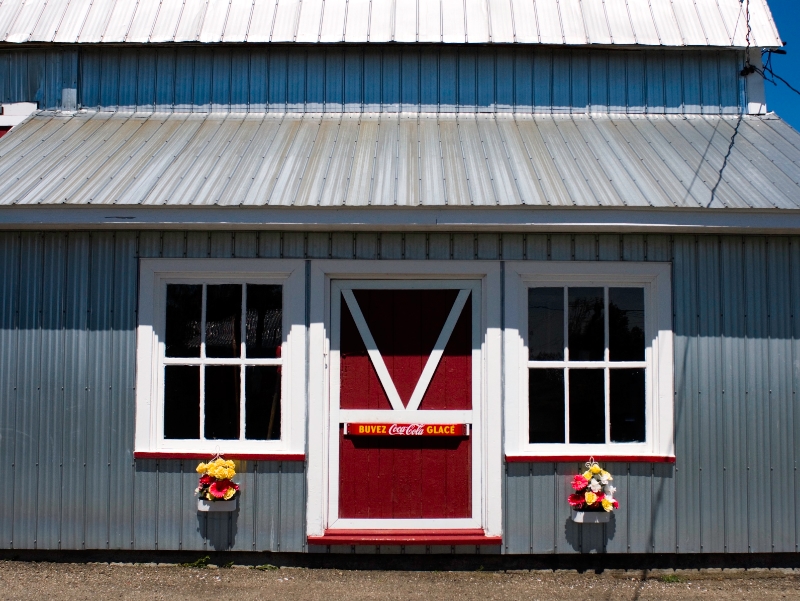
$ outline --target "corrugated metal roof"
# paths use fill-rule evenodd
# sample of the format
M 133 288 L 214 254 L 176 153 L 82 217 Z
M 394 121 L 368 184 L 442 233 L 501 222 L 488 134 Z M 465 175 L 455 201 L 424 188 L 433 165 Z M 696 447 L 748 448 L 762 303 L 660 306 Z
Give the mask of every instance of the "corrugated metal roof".
M 699 116 L 635 116 L 436 114 L 187 114 L 94 112 L 70 116 L 39 113 L 0 140 L 0 205 L 71 204 L 273 206 L 563 206 L 800 209 L 800 134 L 778 118 Z
M 0 40 L 8 42 L 51 42 L 74 43 L 123 42 L 146 43 L 173 42 L 302 42 L 306 43 L 373 42 L 510 43 L 576 45 L 593 44 L 687 46 L 747 46 L 746 7 L 749 3 L 751 46 L 774 47 L 782 45 L 766 0 L 655 0 L 339 0 L 190 0 L 178 1 L 147 0 L 5 0 L 0 3 Z

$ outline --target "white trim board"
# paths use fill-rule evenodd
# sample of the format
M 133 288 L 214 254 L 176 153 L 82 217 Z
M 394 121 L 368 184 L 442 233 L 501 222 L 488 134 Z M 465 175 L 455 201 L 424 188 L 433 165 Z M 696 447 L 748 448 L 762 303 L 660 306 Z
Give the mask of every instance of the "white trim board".
M 334 319 L 331 292 L 335 282 L 346 279 L 350 288 L 375 288 L 382 279 L 387 287 L 401 285 L 429 288 L 462 288 L 468 285 L 479 300 L 480 328 L 473 327 L 473 336 L 478 336 L 479 357 L 477 366 L 473 363 L 473 387 L 479 385 L 479 394 L 473 394 L 473 411 L 468 415 L 464 412 L 453 412 L 458 421 L 478 424 L 473 432 L 473 452 L 479 451 L 481 459 L 473 462 L 473 477 L 482 502 L 471 520 L 462 524 L 446 519 L 446 525 L 416 521 L 418 526 L 410 526 L 408 521 L 392 520 L 387 528 L 432 527 L 482 527 L 488 535 L 499 535 L 502 531 L 502 503 L 501 408 L 499 403 L 487 403 L 488 398 L 498 399 L 501 393 L 500 354 L 500 267 L 498 263 L 462 261 L 327 260 L 311 262 L 310 296 L 311 300 L 309 422 L 307 534 L 322 535 L 326 528 L 362 527 L 367 528 L 380 527 L 374 519 L 363 524 L 332 518 L 328 511 L 332 496 L 338 496 L 329 473 L 333 443 L 338 446 L 338 429 L 333 442 L 332 422 L 343 418 L 344 410 L 337 416 L 331 413 L 331 394 L 335 394 L 330 374 L 337 370 L 338 364 L 331 350 L 332 325 Z M 369 412 L 358 417 L 378 419 Z M 399 416 L 418 412 L 398 411 Z M 448 417 L 444 415 L 431 415 L 438 420 Z M 478 500 L 473 493 L 473 505 Z
M 137 329 L 137 373 L 135 433 L 134 452 L 191 453 L 213 453 L 218 449 L 224 453 L 273 453 L 301 454 L 305 452 L 306 385 L 305 374 L 305 311 L 303 303 L 289 302 L 289 298 L 305 298 L 304 261 L 298 260 L 243 259 L 141 259 L 140 264 L 139 309 Z M 283 325 L 281 396 L 281 439 L 264 441 L 248 440 L 169 440 L 162 437 L 163 378 L 160 366 L 171 361 L 165 361 L 163 336 L 165 315 L 166 287 L 167 283 L 217 284 L 224 283 L 274 283 L 283 285 Z M 275 364 L 276 360 L 265 360 L 261 364 Z
M 657 456 L 674 456 L 673 336 L 672 331 L 671 264 L 654 262 L 574 262 L 510 261 L 506 263 L 505 326 L 505 454 L 517 456 L 573 456 L 583 461 L 590 455 Z M 617 363 L 617 367 L 632 365 L 646 367 L 648 374 L 646 392 L 646 443 L 566 444 L 529 444 L 528 367 L 537 363 L 528 360 L 527 335 L 527 288 L 541 286 L 642 286 L 645 292 L 645 362 Z M 595 363 L 594 368 L 609 365 L 607 359 Z M 566 362 L 555 362 L 550 365 L 556 368 L 565 366 Z

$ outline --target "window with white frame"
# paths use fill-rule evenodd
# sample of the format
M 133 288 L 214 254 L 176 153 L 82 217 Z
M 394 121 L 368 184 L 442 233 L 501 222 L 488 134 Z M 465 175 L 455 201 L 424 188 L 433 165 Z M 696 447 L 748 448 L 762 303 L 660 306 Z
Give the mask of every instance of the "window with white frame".
M 520 337 L 518 401 L 519 409 L 515 452 L 548 455 L 616 454 L 621 455 L 672 455 L 672 369 L 670 319 L 669 267 L 662 264 L 527 264 L 518 265 L 517 280 L 512 286 L 515 300 L 508 316 L 519 328 Z
M 214 260 L 142 260 L 140 303 L 136 451 L 196 451 L 249 452 L 278 451 L 299 445 L 297 427 L 293 425 L 291 397 L 301 391 L 304 361 L 295 347 L 304 348 L 299 332 L 291 336 L 291 330 L 304 327 L 304 298 L 299 265 L 287 273 L 269 273 L 276 263 L 249 259 L 219 263 Z

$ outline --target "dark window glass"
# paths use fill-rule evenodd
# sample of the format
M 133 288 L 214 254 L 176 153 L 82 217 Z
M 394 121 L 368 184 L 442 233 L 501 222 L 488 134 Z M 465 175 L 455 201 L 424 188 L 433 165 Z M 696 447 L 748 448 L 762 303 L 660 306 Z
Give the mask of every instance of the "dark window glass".
M 528 336 L 529 356 L 530 360 L 564 360 L 564 354 L 564 293 L 563 288 L 530 288 L 528 292 Z
M 242 291 L 242 285 L 208 285 L 207 290 L 206 327 L 206 357 L 234 358 L 240 357 L 240 342 Z
M 282 340 L 282 287 L 278 285 L 257 285 L 247 284 L 246 335 L 246 354 L 248 358 L 275 358 L 280 356 L 280 348 Z
M 604 359 L 604 297 L 602 288 L 568 288 L 569 311 L 568 326 L 568 337 L 569 357 L 570 361 L 591 361 Z
M 245 407 L 245 438 L 256 440 L 275 440 L 280 439 L 281 431 L 281 381 L 280 366 L 250 366 L 246 368 L 245 383 L 246 388 Z
M 202 298 L 202 285 L 167 284 L 166 328 L 165 337 L 166 357 L 200 357 L 200 341 Z
M 531 443 L 565 443 L 565 416 L 564 373 L 563 369 L 530 369 L 529 374 L 529 438 Z
M 604 371 L 600 369 L 569 369 L 569 443 L 605 443 L 605 410 Z
M 644 288 L 609 288 L 609 343 L 610 361 L 643 361 L 645 357 L 644 322 Z
M 206 439 L 239 439 L 240 377 L 240 366 L 206 366 L 205 371 L 205 419 L 204 423 L 205 435 Z
M 641 369 L 611 369 L 610 374 L 610 433 L 612 442 L 645 442 L 645 371 Z
M 200 366 L 165 366 L 164 396 L 164 439 L 200 439 Z

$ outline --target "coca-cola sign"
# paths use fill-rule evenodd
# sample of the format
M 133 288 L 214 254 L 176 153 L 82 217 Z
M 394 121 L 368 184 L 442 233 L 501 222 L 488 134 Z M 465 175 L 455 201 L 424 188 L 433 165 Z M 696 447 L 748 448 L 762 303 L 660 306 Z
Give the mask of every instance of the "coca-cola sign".
M 382 424 L 348 423 L 344 425 L 344 434 L 348 436 L 469 436 L 468 424 L 406 424 L 386 423 Z

